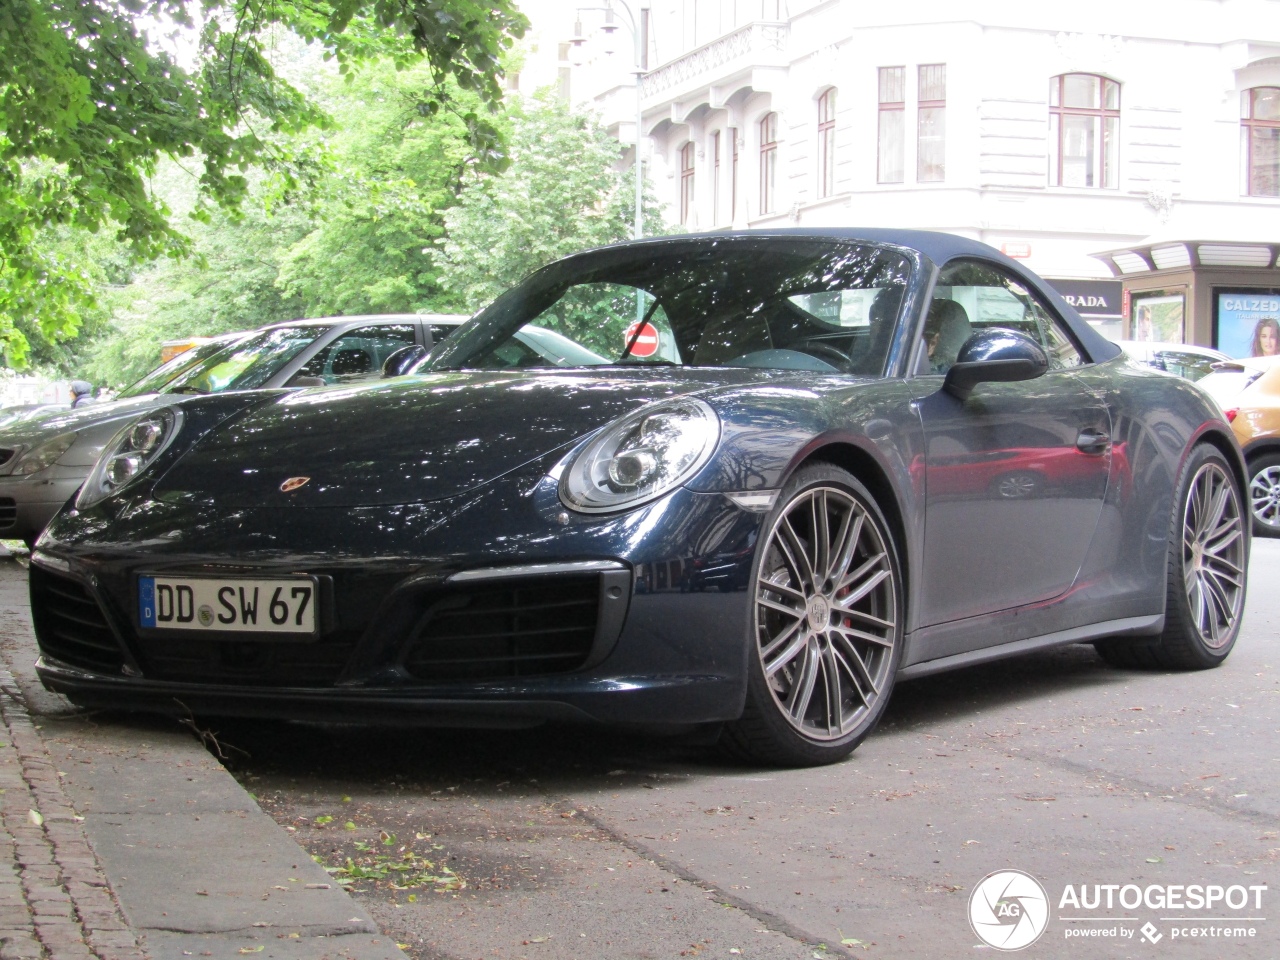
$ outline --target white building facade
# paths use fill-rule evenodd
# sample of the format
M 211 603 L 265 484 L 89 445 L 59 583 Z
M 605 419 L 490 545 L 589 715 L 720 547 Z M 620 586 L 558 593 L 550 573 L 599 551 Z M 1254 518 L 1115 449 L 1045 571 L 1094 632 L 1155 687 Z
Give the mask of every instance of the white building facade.
M 642 148 L 647 174 L 673 221 L 691 230 L 809 226 L 897 227 L 942 230 L 979 239 L 1020 258 L 1044 277 L 1087 279 L 1112 278 L 1112 263 L 1091 256 L 1168 237 L 1202 240 L 1280 240 L 1280 0 L 1078 0 L 1073 4 L 962 0 L 874 4 L 859 0 L 652 0 L 631 0 L 626 12 L 615 2 L 621 24 L 633 13 L 648 59 L 641 79 Z M 630 37 L 602 38 L 603 15 L 583 7 L 584 36 L 572 82 L 573 99 L 593 101 L 624 142 L 634 142 L 635 95 Z M 1104 325 L 1111 334 L 1127 333 L 1118 320 Z M 1117 303 L 1099 315 L 1120 317 Z

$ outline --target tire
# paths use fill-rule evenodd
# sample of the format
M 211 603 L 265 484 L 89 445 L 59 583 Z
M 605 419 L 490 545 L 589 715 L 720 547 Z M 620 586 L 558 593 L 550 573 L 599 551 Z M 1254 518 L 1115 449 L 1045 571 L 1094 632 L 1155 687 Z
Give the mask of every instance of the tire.
M 1280 454 L 1273 453 L 1259 457 L 1249 463 L 1249 498 L 1253 533 L 1257 536 L 1273 538 L 1280 537 Z
M 1094 645 L 1104 660 L 1113 665 L 1123 667 L 1185 670 L 1214 668 L 1226 660 L 1238 636 L 1245 598 L 1248 538 L 1244 523 L 1243 497 L 1226 459 L 1216 448 L 1204 443 L 1192 451 L 1182 471 L 1169 532 L 1165 625 L 1160 637 L 1146 641 L 1101 641 Z
M 825 463 L 802 468 L 783 489 L 765 525 L 748 590 L 751 601 L 746 702 L 742 718 L 726 725 L 721 742 L 732 754 L 752 762 L 785 766 L 830 764 L 846 757 L 873 730 L 887 705 L 902 652 L 904 598 L 897 548 L 883 514 L 866 488 L 847 472 Z

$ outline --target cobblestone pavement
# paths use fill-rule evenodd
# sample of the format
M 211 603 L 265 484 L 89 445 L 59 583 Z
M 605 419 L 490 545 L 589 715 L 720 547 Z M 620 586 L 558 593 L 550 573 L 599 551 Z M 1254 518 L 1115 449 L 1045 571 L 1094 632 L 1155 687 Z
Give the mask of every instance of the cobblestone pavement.
M 126 923 L 72 806 L 11 671 L 0 668 L 0 707 L 6 734 L 0 750 L 0 960 L 140 960 L 145 955 Z
M 0 547 L 0 794 L 0 960 L 183 960 L 186 956 L 230 960 L 249 954 L 261 960 L 404 960 L 394 943 L 258 805 L 193 735 L 173 720 L 84 712 L 42 687 L 33 669 L 36 652 L 26 585 L 25 558 L 16 562 Z

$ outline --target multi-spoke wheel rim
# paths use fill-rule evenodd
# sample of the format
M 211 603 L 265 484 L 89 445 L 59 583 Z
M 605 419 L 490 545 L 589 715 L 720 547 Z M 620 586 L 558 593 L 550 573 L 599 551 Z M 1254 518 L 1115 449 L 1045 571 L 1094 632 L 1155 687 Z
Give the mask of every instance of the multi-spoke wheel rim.
M 1249 492 L 1253 516 L 1261 524 L 1272 529 L 1280 530 L 1280 465 L 1272 465 L 1261 470 L 1251 479 Z
M 1245 542 L 1241 507 L 1234 482 L 1218 464 L 1208 462 L 1197 471 L 1190 486 L 1183 518 L 1182 535 L 1183 566 L 1186 594 L 1198 633 L 1205 644 L 1212 649 L 1220 648 L 1231 639 L 1243 605 L 1244 585 Z
M 755 591 L 757 651 L 776 704 L 783 716 L 805 736 L 822 741 L 838 740 L 859 728 L 888 689 L 893 650 L 899 638 L 896 579 L 885 532 L 863 503 L 842 488 L 822 486 L 805 491 L 789 503 L 770 529 Z
M 1034 474 L 1024 473 L 1016 473 L 1004 476 L 997 481 L 996 489 L 1000 497 L 1007 499 L 1026 499 L 1035 494 L 1039 485 L 1039 480 Z

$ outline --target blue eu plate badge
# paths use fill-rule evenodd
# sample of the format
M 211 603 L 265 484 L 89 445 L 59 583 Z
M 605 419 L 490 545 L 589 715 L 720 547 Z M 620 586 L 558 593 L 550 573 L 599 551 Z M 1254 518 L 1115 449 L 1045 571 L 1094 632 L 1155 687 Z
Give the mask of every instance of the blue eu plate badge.
M 141 577 L 139 581 L 139 618 L 141 627 L 156 627 L 155 589 L 155 580 L 151 577 Z

